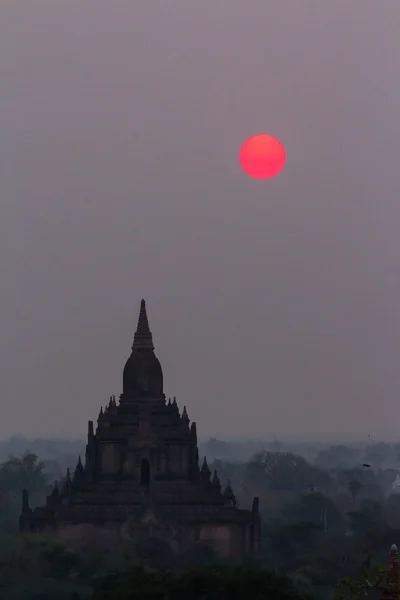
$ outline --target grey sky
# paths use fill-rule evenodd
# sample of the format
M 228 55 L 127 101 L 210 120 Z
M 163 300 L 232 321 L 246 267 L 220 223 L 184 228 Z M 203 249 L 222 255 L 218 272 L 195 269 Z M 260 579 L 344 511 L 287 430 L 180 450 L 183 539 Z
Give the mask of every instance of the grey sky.
M 18 432 L 30 435 L 81 435 L 111 394 L 120 394 L 122 369 L 132 341 L 141 297 L 146 297 L 156 350 L 164 369 L 166 393 L 187 406 L 202 435 L 352 435 L 363 438 L 399 435 L 400 359 L 399 199 L 400 7 L 398 0 L 202 0 L 3 0 L 0 9 L 0 148 L 1 404 L 0 437 Z M 262 131 L 281 138 L 288 152 L 286 170 L 269 182 L 252 181 L 241 172 L 236 158 L 241 144 L 248 136 Z

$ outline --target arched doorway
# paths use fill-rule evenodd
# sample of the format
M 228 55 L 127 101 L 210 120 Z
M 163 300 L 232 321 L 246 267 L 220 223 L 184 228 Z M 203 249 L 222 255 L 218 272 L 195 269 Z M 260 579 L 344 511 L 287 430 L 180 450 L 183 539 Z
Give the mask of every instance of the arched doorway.
M 148 490 L 150 486 L 150 463 L 148 459 L 147 458 L 143 458 L 141 462 L 140 481 L 141 486 L 146 489 Z

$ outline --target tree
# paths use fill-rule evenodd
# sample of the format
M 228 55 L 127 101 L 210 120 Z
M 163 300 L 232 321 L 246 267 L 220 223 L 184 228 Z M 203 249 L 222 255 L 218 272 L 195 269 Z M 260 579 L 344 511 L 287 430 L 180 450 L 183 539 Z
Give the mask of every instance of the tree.
M 365 487 L 375 483 L 375 475 L 373 470 L 359 466 L 359 467 L 348 469 L 337 469 L 334 473 L 337 483 L 341 486 L 349 490 L 349 483 L 355 480 L 361 483 L 363 487 Z
M 400 495 L 394 494 L 388 497 L 385 502 L 384 507 L 384 513 L 385 519 L 390 526 L 390 527 L 400 529 Z
M 30 492 L 35 493 L 43 491 L 46 486 L 47 482 L 44 472 L 44 463 L 39 461 L 36 454 L 27 451 L 20 457 L 10 456 L 9 459 L 0 465 L 0 492 L 16 492 L 20 493 L 23 489 L 28 489 Z
M 347 468 L 351 467 L 357 463 L 359 453 L 358 449 L 349 447 L 341 444 L 332 446 L 319 452 L 314 462 L 316 466 L 327 469 L 343 468 L 347 467 Z
M 370 463 L 374 468 L 378 468 L 388 459 L 393 455 L 393 451 L 391 446 L 383 442 L 379 442 L 366 447 L 365 456 L 366 463 Z
M 283 508 L 282 514 L 287 521 L 294 524 L 312 524 L 326 530 L 333 528 L 336 531 L 343 528 L 344 525 L 342 516 L 340 512 L 333 501 L 320 493 L 311 493 L 309 494 L 304 494 L 288 505 Z
M 149 571 L 136 567 L 128 571 L 107 576 L 99 584 L 92 595 L 91 600 L 155 600 L 209 600 L 214 599 L 223 600 L 230 600 L 234 598 L 257 598 L 257 600 L 301 600 L 306 598 L 294 586 L 288 577 L 267 569 L 245 566 L 239 567 L 215 566 L 190 570 L 181 575 L 175 575 L 161 571 Z
M 349 515 L 352 529 L 355 534 L 360 535 L 366 534 L 378 528 L 382 528 L 383 524 L 382 513 L 382 505 L 378 502 L 369 499 L 365 499 L 361 503 L 358 510 L 350 512 Z
M 322 489 L 328 488 L 332 486 L 332 482 L 329 474 L 311 465 L 303 458 L 291 453 L 277 453 L 265 451 L 257 454 L 247 466 L 245 477 L 247 483 L 261 483 L 268 485 L 269 489 L 277 491 L 285 491 L 302 492 L 309 487 L 314 487 Z
M 360 490 L 363 486 L 358 480 L 351 480 L 349 483 L 348 488 L 351 495 L 352 496 L 353 504 L 355 504 L 357 497 L 358 494 Z
M 23 489 L 28 489 L 31 493 L 33 502 L 42 500 L 47 491 L 47 481 L 44 471 L 44 464 L 40 462 L 35 454 L 30 452 L 27 452 L 20 457 L 10 456 L 7 461 L 3 462 L 0 466 L 0 533 L 12 533 L 16 531 L 18 526 L 18 518 L 21 508 L 21 493 Z

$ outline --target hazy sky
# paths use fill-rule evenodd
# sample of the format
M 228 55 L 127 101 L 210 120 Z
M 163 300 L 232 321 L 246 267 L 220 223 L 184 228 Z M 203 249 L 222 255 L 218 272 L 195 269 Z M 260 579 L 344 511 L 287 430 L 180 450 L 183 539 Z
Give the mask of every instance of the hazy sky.
M 166 392 L 188 408 L 190 418 L 197 421 L 200 435 L 308 436 L 345 435 L 400 438 L 400 171 L 399 158 L 400 120 L 400 0 L 201 0 L 2 0 L 0 10 L 0 148 L 1 404 L 0 437 L 19 432 L 27 435 L 80 436 L 112 393 L 121 394 L 123 365 L 130 351 L 141 298 L 145 296 L 157 354 L 163 366 Z M 239 169 L 237 157 L 242 141 L 260 131 L 279 137 L 287 148 L 287 164 L 281 175 L 267 182 L 252 181 Z

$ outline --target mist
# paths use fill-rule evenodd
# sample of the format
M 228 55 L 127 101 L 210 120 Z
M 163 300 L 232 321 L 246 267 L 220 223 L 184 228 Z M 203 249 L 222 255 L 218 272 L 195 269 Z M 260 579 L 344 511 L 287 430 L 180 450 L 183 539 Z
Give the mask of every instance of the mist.
M 0 9 L 0 265 L 2 314 L 0 344 L 2 411 L 0 435 L 81 437 L 111 394 L 121 394 L 123 365 L 129 354 L 142 296 L 146 299 L 155 350 L 164 370 L 165 392 L 186 407 L 201 436 L 328 438 L 396 438 L 400 374 L 399 187 L 398 183 L 400 6 L 395 0 L 387 0 L 384 8 L 374 0 L 319 2 L 311 0 L 168 2 L 22 0 L 3 3 Z M 280 175 L 268 181 L 253 181 L 240 170 L 237 157 L 244 139 L 261 131 L 277 137 L 285 144 L 288 162 Z

